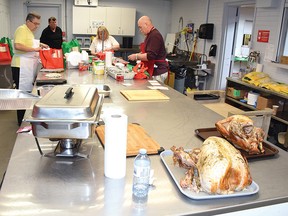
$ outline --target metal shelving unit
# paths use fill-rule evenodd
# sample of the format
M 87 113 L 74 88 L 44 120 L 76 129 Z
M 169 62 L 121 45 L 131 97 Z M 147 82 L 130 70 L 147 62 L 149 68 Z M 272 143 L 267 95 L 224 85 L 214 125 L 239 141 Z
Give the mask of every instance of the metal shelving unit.
M 260 95 L 274 97 L 284 102 L 283 108 L 285 110 L 277 112 L 277 114 L 272 116 L 272 119 L 287 126 L 287 130 L 284 147 L 287 151 L 288 147 L 288 112 L 287 108 L 288 104 L 288 95 L 283 94 L 273 91 L 259 87 L 244 82 L 239 79 L 231 78 L 230 78 L 231 77 L 227 78 L 227 84 L 226 88 L 231 87 L 238 88 L 242 90 L 251 91 L 253 91 L 259 93 Z M 257 110 L 255 107 L 234 98 L 230 97 L 226 95 L 225 98 L 225 102 L 233 106 L 235 106 L 246 111 L 253 110 Z

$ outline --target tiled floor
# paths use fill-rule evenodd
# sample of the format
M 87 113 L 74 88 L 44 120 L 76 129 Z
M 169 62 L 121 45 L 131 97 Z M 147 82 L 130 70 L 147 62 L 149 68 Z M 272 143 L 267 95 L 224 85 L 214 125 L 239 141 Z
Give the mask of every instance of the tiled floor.
M 17 135 L 16 132 L 18 128 L 16 113 L 16 111 L 6 111 L 0 110 L 0 180 L 2 180 L 2 178 L 5 172 L 14 146 L 15 140 Z

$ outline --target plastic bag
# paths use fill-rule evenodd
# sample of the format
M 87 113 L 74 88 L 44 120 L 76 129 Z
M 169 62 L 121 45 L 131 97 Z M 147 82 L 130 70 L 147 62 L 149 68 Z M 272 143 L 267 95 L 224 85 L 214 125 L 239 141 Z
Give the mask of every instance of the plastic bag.
M 60 69 L 64 68 L 63 55 L 62 49 L 56 49 L 51 48 L 47 49 L 41 49 L 39 53 L 41 61 L 43 66 L 43 68 L 48 69 Z
M 69 42 L 63 42 L 62 45 L 63 54 L 65 55 L 66 53 L 70 53 L 72 51 L 76 51 L 81 52 L 81 47 L 78 41 L 79 40 L 74 39 Z
M 11 57 L 9 48 L 8 44 L 2 43 L 0 43 L 0 62 L 6 62 L 11 61 L 12 58 Z
M 11 39 L 7 37 L 3 37 L 0 39 L 0 43 L 8 44 L 10 52 L 11 57 L 13 57 L 14 53 L 13 49 L 13 45 Z

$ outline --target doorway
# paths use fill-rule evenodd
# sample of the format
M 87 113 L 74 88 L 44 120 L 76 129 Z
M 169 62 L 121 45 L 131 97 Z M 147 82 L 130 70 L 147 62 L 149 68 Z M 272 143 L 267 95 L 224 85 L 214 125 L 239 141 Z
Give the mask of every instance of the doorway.
M 226 78 L 240 74 L 240 71 L 245 70 L 249 55 L 251 46 L 251 41 L 253 30 L 254 15 L 255 9 L 255 2 L 251 2 L 248 5 L 246 1 L 245 4 L 243 3 L 234 4 L 230 5 L 228 4 L 224 6 L 225 20 L 223 21 L 225 28 L 225 32 L 224 36 L 222 40 L 223 48 L 222 52 L 223 54 L 220 60 L 220 64 L 218 77 L 217 82 L 218 89 L 225 89 L 226 85 Z
M 42 31 L 48 26 L 48 19 L 53 16 L 56 17 L 57 21 L 57 25 L 64 31 L 61 25 L 60 25 L 62 22 L 61 7 L 60 3 L 59 5 L 52 4 L 51 6 L 49 3 L 45 4 L 35 4 L 29 3 L 31 4 L 27 4 L 27 13 L 31 12 L 35 12 L 41 15 L 41 24 L 37 30 L 34 34 L 35 35 L 35 39 L 40 39 Z

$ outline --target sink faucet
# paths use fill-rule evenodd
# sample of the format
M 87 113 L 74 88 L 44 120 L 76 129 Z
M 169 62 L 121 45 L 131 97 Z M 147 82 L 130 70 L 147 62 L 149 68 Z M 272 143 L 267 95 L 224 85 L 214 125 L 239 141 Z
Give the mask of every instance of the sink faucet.
M 200 54 L 200 64 L 203 65 L 203 62 L 206 62 L 207 62 L 207 55 L 205 54 Z M 205 57 L 205 61 L 204 60 L 204 56 Z

